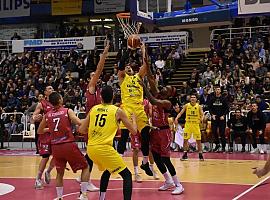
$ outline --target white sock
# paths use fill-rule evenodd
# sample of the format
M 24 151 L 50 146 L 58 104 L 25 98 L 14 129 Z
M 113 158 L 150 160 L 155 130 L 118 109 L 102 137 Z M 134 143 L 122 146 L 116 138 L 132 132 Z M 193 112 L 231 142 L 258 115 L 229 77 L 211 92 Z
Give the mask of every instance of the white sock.
M 149 167 L 152 172 L 154 172 L 153 164 L 150 164 Z
M 163 174 L 164 177 L 167 183 L 173 182 L 172 181 L 171 175 L 167 172 Z
M 99 200 L 105 200 L 106 192 L 100 192 L 100 196 Z
M 146 164 L 148 161 L 148 156 L 143 156 L 143 162 L 142 160 L 143 164 Z
M 175 176 L 172 176 L 172 178 L 176 187 L 179 187 L 181 185 L 178 179 L 177 175 L 173 175 Z
M 134 171 L 135 175 L 138 175 L 138 166 L 134 166 Z
M 81 191 L 82 193 L 86 193 L 87 191 L 88 182 L 81 182 Z
M 63 187 L 56 187 L 57 196 L 58 198 L 62 198 L 63 194 Z

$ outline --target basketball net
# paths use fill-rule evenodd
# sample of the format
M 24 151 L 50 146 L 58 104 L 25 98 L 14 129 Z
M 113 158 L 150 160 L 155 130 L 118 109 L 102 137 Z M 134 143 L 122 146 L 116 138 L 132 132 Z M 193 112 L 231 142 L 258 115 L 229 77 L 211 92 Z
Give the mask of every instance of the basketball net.
M 125 38 L 126 39 L 128 39 L 129 36 L 133 34 L 138 34 L 142 23 L 141 22 L 133 21 L 130 16 L 130 13 L 117 13 L 116 16 L 124 32 Z

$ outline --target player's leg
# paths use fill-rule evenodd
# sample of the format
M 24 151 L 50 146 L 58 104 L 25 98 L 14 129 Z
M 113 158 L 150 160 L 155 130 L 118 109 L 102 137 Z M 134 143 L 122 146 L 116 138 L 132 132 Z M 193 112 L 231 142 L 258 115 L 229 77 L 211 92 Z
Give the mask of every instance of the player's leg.
M 89 178 L 89 182 L 87 188 L 88 191 L 93 192 L 99 191 L 99 188 L 94 185 Z M 88 164 L 89 168 L 89 174 L 91 174 L 93 167 L 93 161 L 89 158 L 88 154 L 84 154 L 86 155 L 84 156 Z M 81 180 L 78 181 L 81 182 Z
M 133 161 L 134 171 L 135 177 L 135 181 L 139 183 L 143 181 L 142 180 L 141 176 L 140 176 L 138 171 L 139 169 L 138 164 L 138 160 L 139 148 L 133 148 Z
M 193 134 L 194 138 L 196 141 L 199 154 L 199 159 L 200 161 L 204 161 L 203 154 L 201 139 L 201 135 L 200 126 L 199 124 L 194 124 L 193 128 L 192 126 L 193 130 Z
M 38 189 L 43 189 L 42 175 L 44 171 L 50 155 L 48 154 L 44 155 L 42 155 L 42 158 L 39 164 L 39 166 L 37 175 L 35 183 L 35 188 Z
M 124 200 L 131 200 L 132 194 L 132 177 L 131 172 L 127 169 L 129 168 L 126 168 L 120 172 L 119 173 L 123 179 L 123 192 Z
M 58 170 L 57 168 L 56 183 L 56 188 L 57 198 L 60 199 L 63 197 L 63 181 L 64 173 L 64 169 L 62 170 Z
M 44 175 L 44 179 L 47 184 L 49 184 L 51 180 L 51 175 L 50 174 L 52 170 L 55 166 L 55 160 L 53 156 L 50 162 L 49 167 L 45 170 Z
M 217 131 L 218 125 L 216 120 L 212 120 L 211 123 L 211 131 L 214 137 L 214 141 L 216 145 L 213 151 L 216 152 L 220 149 L 219 138 Z
M 159 177 L 157 173 L 154 168 L 154 160 L 152 152 L 150 150 L 149 154 L 149 158 L 150 168 L 153 173 L 153 176 L 155 180 L 159 180 Z
M 181 161 L 185 161 L 188 160 L 188 147 L 189 149 L 188 141 L 191 137 L 192 131 L 191 126 L 192 128 L 192 124 L 187 124 L 186 122 L 184 130 L 184 142 L 183 146 L 184 150 L 184 153 L 181 159 Z
M 118 142 L 117 148 L 117 152 L 123 156 L 124 152 L 125 152 L 126 148 L 127 141 L 129 137 L 129 130 L 127 129 L 121 129 L 121 137 L 119 141 Z
M 100 184 L 100 195 L 99 200 L 105 200 L 106 193 L 110 177 L 111 174 L 110 173 L 108 170 L 105 170 L 102 175 L 101 177 Z

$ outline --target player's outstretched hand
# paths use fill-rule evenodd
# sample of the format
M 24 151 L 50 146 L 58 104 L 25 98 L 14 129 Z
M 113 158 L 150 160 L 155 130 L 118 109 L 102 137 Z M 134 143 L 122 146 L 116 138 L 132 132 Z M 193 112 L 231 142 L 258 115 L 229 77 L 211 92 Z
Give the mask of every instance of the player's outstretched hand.
M 260 178 L 266 175 L 268 172 L 268 171 L 264 169 L 266 168 L 252 168 L 254 169 L 253 174 L 255 174 L 259 177 L 257 178 Z

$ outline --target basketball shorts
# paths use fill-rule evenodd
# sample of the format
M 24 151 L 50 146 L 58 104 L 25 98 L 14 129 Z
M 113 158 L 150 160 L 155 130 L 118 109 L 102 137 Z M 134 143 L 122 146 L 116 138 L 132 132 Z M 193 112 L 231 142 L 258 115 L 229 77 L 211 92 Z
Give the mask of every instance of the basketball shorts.
M 184 133 L 184 139 L 186 140 L 190 139 L 193 134 L 193 138 L 196 140 L 201 140 L 201 134 L 199 122 L 198 124 L 188 123 L 187 123 L 185 124 Z
M 50 133 L 43 133 L 45 134 L 40 134 L 38 138 L 38 148 L 40 156 L 45 157 L 51 155 L 51 142 Z
M 89 146 L 88 144 L 87 149 L 87 153 L 90 158 L 98 167 L 100 171 L 104 171 L 107 170 L 112 174 L 116 173 L 120 173 L 122 171 L 127 167 L 123 159 L 113 147 L 114 146 L 106 145 L 99 145 Z
M 170 145 L 172 140 L 171 136 L 171 132 L 169 128 L 161 130 L 153 130 L 151 133 L 150 139 L 150 143 L 151 151 L 155 152 L 159 154 L 163 157 L 170 157 Z
M 136 116 L 136 122 L 138 129 L 139 132 L 141 132 L 141 131 L 144 127 L 149 126 L 149 122 L 146 114 L 144 110 L 144 106 L 140 104 L 136 104 L 124 105 L 123 104 L 120 106 L 122 110 L 123 109 L 129 119 L 131 120 L 131 115 L 133 112 Z M 126 129 L 126 128 L 122 122 L 120 124 L 120 129 Z
M 130 134 L 131 144 L 131 148 L 134 149 L 140 149 L 141 147 L 141 135 L 138 131 L 136 135 Z
M 52 145 L 52 154 L 55 160 L 55 164 L 56 168 L 57 171 L 61 171 L 65 170 L 67 162 L 70 166 L 71 167 L 73 172 L 76 173 L 76 171 L 84 169 L 88 167 L 87 161 L 86 160 L 84 156 L 81 152 L 76 143 L 72 142 L 68 142 L 70 143 L 64 143 L 60 144 Z

